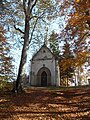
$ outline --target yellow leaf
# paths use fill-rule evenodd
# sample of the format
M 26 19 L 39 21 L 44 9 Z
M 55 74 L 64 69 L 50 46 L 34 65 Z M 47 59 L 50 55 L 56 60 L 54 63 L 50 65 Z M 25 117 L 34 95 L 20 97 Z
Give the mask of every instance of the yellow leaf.
M 80 0 L 76 0 L 77 3 L 81 1 Z

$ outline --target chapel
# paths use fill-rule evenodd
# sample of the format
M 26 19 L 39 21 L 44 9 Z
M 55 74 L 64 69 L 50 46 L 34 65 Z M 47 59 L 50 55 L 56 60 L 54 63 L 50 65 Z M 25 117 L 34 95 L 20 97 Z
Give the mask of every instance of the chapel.
M 45 43 L 43 46 L 42 44 L 42 46 L 36 54 L 34 54 L 33 58 L 32 56 L 31 64 L 30 79 L 30 85 L 33 86 L 38 86 L 42 87 L 49 86 L 60 86 L 60 74 L 58 62 L 58 58 L 54 55 L 46 45 Z

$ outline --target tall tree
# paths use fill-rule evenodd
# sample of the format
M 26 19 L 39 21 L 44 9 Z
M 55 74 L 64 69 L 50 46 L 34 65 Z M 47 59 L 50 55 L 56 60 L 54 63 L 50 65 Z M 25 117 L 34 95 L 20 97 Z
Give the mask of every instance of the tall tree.
M 6 40 L 4 36 L 4 31 L 2 27 L 0 25 L 0 87 L 3 87 L 4 85 L 5 84 L 9 81 L 13 79 L 13 69 L 12 60 L 13 62 L 12 56 L 11 58 L 9 52 L 10 54 L 10 47 Z
M 23 0 L 23 8 L 24 12 L 25 20 L 24 32 L 18 28 L 14 25 L 14 28 L 20 32 L 24 35 L 23 39 L 24 39 L 22 52 L 21 57 L 19 69 L 17 78 L 16 83 L 15 91 L 19 92 L 18 91 L 21 85 L 22 75 L 23 68 L 27 58 L 27 50 L 29 49 L 29 45 L 31 42 L 33 35 L 34 32 L 37 24 L 39 20 L 43 18 L 43 20 L 47 20 L 45 19 L 49 17 L 51 18 L 53 14 L 54 7 L 55 3 L 51 0 L 48 0 L 47 2 L 44 0 L 39 0 L 41 1 L 35 0 Z M 30 31 L 30 35 L 29 37 L 29 33 Z M 33 26 L 33 28 L 30 27 Z
M 89 53 L 88 51 L 88 47 L 89 41 L 87 45 L 87 39 L 89 39 L 90 35 L 90 1 L 88 0 L 72 0 L 70 1 L 64 0 L 64 2 L 62 2 L 62 15 L 65 15 L 67 20 L 66 25 L 61 34 L 63 41 L 64 39 L 67 40 L 70 44 L 70 46 L 73 52 L 74 58 L 75 56 L 74 60 L 74 64 L 73 64 L 75 68 L 79 67 L 80 68 L 86 61 L 87 57 Z
M 60 69 L 61 73 L 60 71 L 61 75 L 61 85 L 69 86 L 67 85 L 69 85 L 68 81 L 71 80 L 69 81 L 73 82 L 71 78 L 72 78 L 74 72 L 73 63 L 74 57 L 70 47 L 70 45 L 66 40 L 63 47 L 63 52 L 60 62 L 59 66 L 60 64 Z

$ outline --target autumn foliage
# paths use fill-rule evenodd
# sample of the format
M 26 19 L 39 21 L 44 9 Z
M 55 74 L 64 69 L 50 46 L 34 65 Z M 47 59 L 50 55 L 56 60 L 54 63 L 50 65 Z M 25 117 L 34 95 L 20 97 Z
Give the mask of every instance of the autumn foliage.
M 0 44 L 2 42 L 6 42 L 6 40 L 4 36 L 4 31 L 2 26 L 0 26 Z
M 73 1 L 64 0 L 64 2 L 62 2 L 62 8 L 61 6 L 62 10 L 61 8 L 62 13 L 61 16 L 66 16 L 66 18 L 65 18 L 67 23 L 66 24 L 65 29 L 63 29 L 60 35 L 61 39 L 63 39 L 63 41 L 67 41 L 69 43 L 71 52 L 72 52 L 73 56 L 73 58 L 69 57 L 68 56 L 68 60 L 67 57 L 63 57 L 61 60 L 60 66 L 62 67 L 62 71 L 64 72 L 65 71 L 70 67 L 71 67 L 75 70 L 79 68 L 80 69 L 82 69 L 82 67 L 85 63 L 86 62 L 87 62 L 88 57 L 90 53 L 89 50 L 89 44 L 90 44 L 88 40 L 90 36 L 90 1 L 88 0 L 71 0 Z M 68 45 L 65 49 L 63 48 L 66 52 L 67 53 L 63 53 L 67 55 L 68 51 L 69 50 L 65 50 L 66 49 L 68 48 Z
M 2 27 L 0 27 L 0 89 L 4 87 L 8 81 L 10 81 L 13 76 L 12 67 L 13 69 L 12 60 L 12 59 L 9 55 L 10 49 L 9 45 L 6 41 L 6 38 L 4 36 L 4 31 Z

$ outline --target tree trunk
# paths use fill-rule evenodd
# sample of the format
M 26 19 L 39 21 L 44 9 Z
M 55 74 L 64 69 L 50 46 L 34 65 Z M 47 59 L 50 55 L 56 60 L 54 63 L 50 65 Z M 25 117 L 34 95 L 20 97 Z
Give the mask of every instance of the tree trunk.
M 66 87 L 68 87 L 68 76 L 66 79 Z
M 77 86 L 76 81 L 76 74 L 75 77 L 75 86 Z
M 22 51 L 20 63 L 19 68 L 17 79 L 16 81 L 15 92 L 19 92 L 19 90 L 22 91 L 22 84 L 21 86 L 22 78 L 22 72 L 25 62 L 26 64 L 27 55 L 27 51 L 29 47 L 29 29 L 30 25 L 29 27 L 29 21 L 28 16 L 26 16 L 25 21 L 25 25 L 24 38 L 24 42 Z

